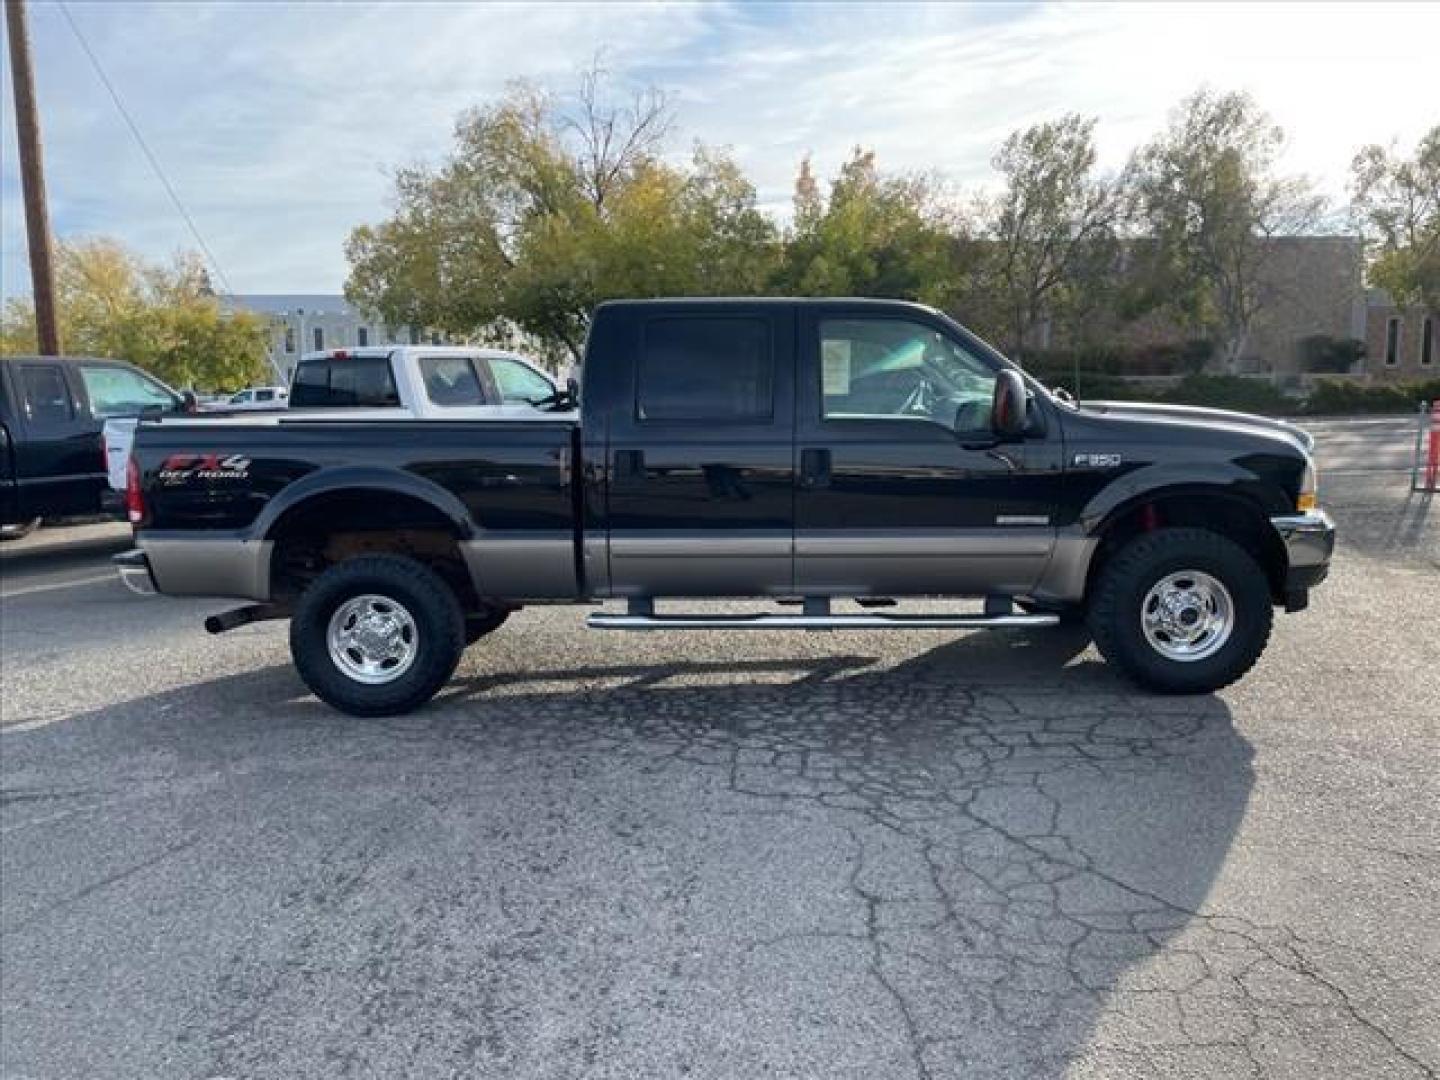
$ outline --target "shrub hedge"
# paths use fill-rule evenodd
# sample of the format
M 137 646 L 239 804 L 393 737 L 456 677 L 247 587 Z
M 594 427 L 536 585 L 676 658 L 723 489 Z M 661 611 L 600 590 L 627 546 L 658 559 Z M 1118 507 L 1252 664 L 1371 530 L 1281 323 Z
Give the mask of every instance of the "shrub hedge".
M 1418 402 L 1440 400 L 1440 379 L 1401 385 L 1368 387 L 1341 380 L 1317 380 L 1306 397 L 1291 397 L 1265 379 L 1222 375 L 1190 375 L 1165 392 L 1125 378 L 1081 372 L 1078 396 L 1086 400 L 1150 401 L 1217 408 L 1268 415 L 1408 414 L 1416 411 Z M 1040 374 L 1042 381 L 1076 391 L 1073 373 L 1065 373 L 1050 381 Z
M 1318 380 L 1305 403 L 1305 412 L 1314 415 L 1364 413 L 1408 413 L 1416 411 L 1418 401 L 1432 402 L 1440 400 L 1440 378 L 1391 387 L 1365 387 L 1337 380 Z

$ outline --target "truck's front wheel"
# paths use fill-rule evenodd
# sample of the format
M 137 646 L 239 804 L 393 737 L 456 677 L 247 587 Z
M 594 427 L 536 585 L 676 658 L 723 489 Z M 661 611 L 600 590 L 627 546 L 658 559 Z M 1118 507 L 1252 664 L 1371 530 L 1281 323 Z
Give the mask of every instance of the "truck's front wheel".
M 457 598 L 441 577 L 414 559 L 388 555 L 349 559 L 327 570 L 308 587 L 300 599 L 291 622 L 290 641 L 293 660 L 305 684 L 323 701 L 354 716 L 401 715 L 424 704 L 446 683 L 454 671 L 464 645 L 464 619 Z
M 1096 644 L 1107 660 L 1145 688 L 1166 693 L 1203 693 L 1217 690 L 1239 679 L 1255 664 L 1268 642 L 1274 614 L 1265 572 L 1247 551 L 1221 535 L 1198 528 L 1159 529 L 1130 541 L 1101 570 L 1090 601 L 1088 621 Z

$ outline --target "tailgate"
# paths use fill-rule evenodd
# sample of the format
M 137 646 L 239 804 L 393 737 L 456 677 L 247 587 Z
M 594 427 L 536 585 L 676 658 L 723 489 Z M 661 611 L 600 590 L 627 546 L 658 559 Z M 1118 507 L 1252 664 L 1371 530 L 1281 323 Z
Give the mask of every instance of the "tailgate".
M 121 492 L 125 491 L 127 480 L 127 467 L 134 440 L 134 435 L 138 421 L 132 418 L 105 420 L 103 431 L 103 442 L 108 483 L 111 489 Z

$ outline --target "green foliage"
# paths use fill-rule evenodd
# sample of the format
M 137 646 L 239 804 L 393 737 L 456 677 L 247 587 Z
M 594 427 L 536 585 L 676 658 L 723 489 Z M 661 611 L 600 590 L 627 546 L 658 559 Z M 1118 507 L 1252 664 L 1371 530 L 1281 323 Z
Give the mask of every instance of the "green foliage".
M 828 197 L 822 198 L 807 161 L 803 161 L 796 185 L 794 225 L 785 245 L 784 261 L 775 280 L 775 291 L 796 295 L 888 297 L 938 303 L 952 271 L 951 228 L 933 185 L 922 177 L 886 175 L 877 168 L 874 152 L 856 148 L 831 183 Z
M 1004 178 L 1005 188 L 989 209 L 989 276 L 994 298 L 1004 320 L 1005 338 L 1012 352 L 1019 352 L 1034 328 L 1045 319 L 1069 321 L 1083 328 L 1097 303 L 1112 286 L 1118 251 L 1116 235 L 1121 210 L 1120 189 L 1114 182 L 1095 177 L 1094 119 L 1071 114 L 1057 121 L 1040 123 L 1011 134 L 991 162 Z
M 592 308 L 606 298 L 737 294 L 763 291 L 779 259 L 775 225 L 757 208 L 754 188 L 725 152 L 698 146 L 684 167 L 665 163 L 657 156 L 670 116 L 658 94 L 642 94 L 626 107 L 610 103 L 601 72 L 589 73 L 572 108 L 530 87 L 515 86 L 500 103 L 461 117 L 452 154 L 438 169 L 407 169 L 396 176 L 396 211 L 387 222 L 354 230 L 345 248 L 352 267 L 346 296 L 392 323 L 418 323 L 465 335 L 498 323 L 513 323 L 553 351 L 579 358 Z
M 123 359 L 148 370 L 173 386 L 203 389 L 238 388 L 265 378 L 266 325 L 251 313 L 224 313 L 210 289 L 202 265 L 195 256 L 181 257 L 169 266 L 144 262 L 111 239 L 63 241 L 56 252 L 56 297 L 62 345 L 67 354 Z M 0 355 L 22 355 L 36 351 L 34 309 L 29 299 L 11 299 L 6 304 L 0 324 Z
M 1366 354 L 1366 347 L 1363 341 L 1347 338 L 1338 338 L 1325 334 L 1314 334 L 1301 340 L 1300 349 L 1303 369 L 1309 373 L 1348 374 Z
M 1386 289 L 1400 305 L 1423 304 L 1432 310 L 1440 310 L 1440 124 L 1430 129 L 1421 140 L 1413 157 L 1401 157 L 1393 150 L 1374 145 L 1363 148 L 1352 163 L 1353 208 L 1373 257 L 1368 273 L 1372 283 Z
M 1170 376 L 1198 373 L 1214 353 L 1214 343 L 1204 340 L 1196 340 L 1178 344 L 1170 343 L 1139 346 L 1101 345 L 1077 349 L 1027 350 L 1024 355 L 1025 369 L 1046 382 L 1070 378 L 1073 382 L 1073 373 L 1077 370 L 1087 376 Z
M 1278 176 L 1274 167 L 1283 142 L 1283 133 L 1245 93 L 1217 94 L 1203 90 L 1183 101 L 1166 130 L 1137 152 L 1130 166 L 1128 181 L 1136 222 L 1153 243 L 1144 250 L 1149 262 L 1144 271 L 1155 291 L 1153 295 L 1173 316 L 1222 342 L 1225 366 L 1232 371 L 1244 353 L 1255 314 L 1262 303 L 1261 286 L 1268 238 L 1302 231 L 1317 221 L 1322 205 L 1301 179 Z
M 1086 400 L 1147 401 L 1217 408 L 1273 416 L 1381 414 L 1414 414 L 1419 402 L 1440 400 L 1440 379 L 1395 386 L 1369 386 L 1346 380 L 1318 380 L 1303 399 L 1282 394 L 1268 379 L 1239 376 L 1192 374 L 1165 391 L 1137 379 L 1090 371 L 1081 371 L 1078 383 L 1073 372 L 1058 372 L 1037 376 L 1049 385 L 1062 386 Z
M 1164 396 L 1165 401 L 1176 404 L 1203 406 L 1268 415 L 1286 415 L 1296 412 L 1298 403 L 1281 392 L 1268 379 L 1226 375 L 1209 375 L 1197 374 L 1188 376 Z
M 1347 415 L 1359 413 L 1403 414 L 1416 412 L 1418 402 L 1440 400 L 1440 379 L 1395 386 L 1364 386 L 1341 380 L 1317 380 L 1305 404 L 1305 412 L 1314 415 Z

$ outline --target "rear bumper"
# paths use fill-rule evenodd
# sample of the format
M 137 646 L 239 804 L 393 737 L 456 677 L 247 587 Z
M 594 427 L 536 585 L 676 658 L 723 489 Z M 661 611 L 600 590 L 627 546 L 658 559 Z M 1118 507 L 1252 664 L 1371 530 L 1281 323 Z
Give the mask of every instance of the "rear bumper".
M 141 595 L 154 595 L 158 592 L 146 553 L 137 548 L 114 556 L 113 560 L 121 580 L 131 591 Z
M 269 568 L 273 542 L 248 540 L 243 533 L 217 530 L 203 532 L 152 530 L 136 532 L 137 551 L 116 557 L 116 562 L 134 555 L 144 557 L 152 590 L 166 595 L 242 599 L 260 602 L 269 601 Z
M 1328 574 L 1335 543 L 1335 527 L 1332 519 L 1323 511 L 1318 510 L 1305 513 L 1275 517 L 1270 520 L 1286 549 L 1287 563 L 1285 590 L 1287 594 L 1303 592 L 1321 583 Z

